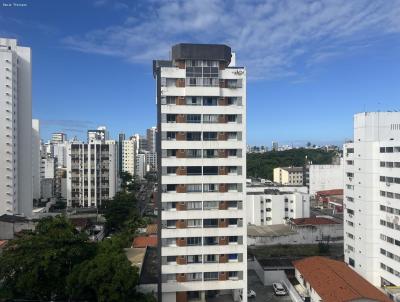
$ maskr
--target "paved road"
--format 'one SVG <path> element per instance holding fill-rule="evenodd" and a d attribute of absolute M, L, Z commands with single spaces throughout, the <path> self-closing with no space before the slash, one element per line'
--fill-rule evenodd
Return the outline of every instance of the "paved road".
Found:
<path fill-rule="evenodd" d="M 248 302 L 290 302 L 292 301 L 290 297 L 288 296 L 275 296 L 273 291 L 272 286 L 264 286 L 259 279 L 257 275 L 254 270 L 249 270 L 248 273 L 248 288 L 254 290 L 256 293 L 256 298 L 250 298 L 249 297 Z"/>

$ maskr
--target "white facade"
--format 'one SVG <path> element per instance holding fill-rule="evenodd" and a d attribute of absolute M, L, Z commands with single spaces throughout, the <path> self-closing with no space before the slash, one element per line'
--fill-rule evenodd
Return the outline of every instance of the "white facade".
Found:
<path fill-rule="evenodd" d="M 309 165 L 309 187 L 310 195 L 314 195 L 317 191 L 337 189 L 343 189 L 343 160 L 341 160 L 341 164 L 337 165 Z"/>
<path fill-rule="evenodd" d="M 163 61 L 155 61 L 155 74 L 157 81 L 158 125 L 159 137 L 158 146 L 159 160 L 161 224 L 160 231 L 162 302 L 195 300 L 203 301 L 212 294 L 229 294 L 235 301 L 239 301 L 239 292 L 247 292 L 247 249 L 245 195 L 246 197 L 246 72 L 244 68 L 232 66 L 225 68 L 231 57 L 226 61 L 213 57 L 213 52 L 226 46 L 218 45 L 180 45 L 174 47 L 191 48 L 194 54 L 203 52 L 202 60 L 182 59 L 176 57 L 165 66 Z M 243 301 L 247 301 L 247 295 L 243 294 Z"/>
<path fill-rule="evenodd" d="M 46 157 L 41 159 L 40 174 L 40 178 L 42 179 L 49 178 L 53 179 L 55 178 L 55 174 L 57 163 L 56 159 L 52 157 Z"/>
<path fill-rule="evenodd" d="M 298 188 L 294 188 L 270 186 L 248 186 L 247 191 L 246 203 L 247 223 L 255 225 L 268 225 L 283 224 L 287 219 L 294 218 L 307 218 L 310 214 L 310 198 L 306 187 Z"/>
<path fill-rule="evenodd" d="M 400 112 L 372 112 L 370 113 L 362 113 L 354 115 L 354 143 L 344 144 L 344 214 L 345 260 L 353 269 L 370 282 L 376 286 L 380 286 L 386 284 L 400 286 L 400 227 L 399 223 L 400 211 Z"/>
<path fill-rule="evenodd" d="M 133 177 L 134 174 L 135 176 L 136 153 L 136 142 L 133 136 L 131 139 L 122 141 L 122 171 L 130 173 Z"/>
<path fill-rule="evenodd" d="M 33 118 L 32 123 L 32 183 L 33 199 L 37 199 L 36 200 L 40 199 L 41 192 L 40 177 L 40 168 L 41 160 L 40 149 L 41 145 L 40 138 L 40 127 L 39 120 Z"/>
<path fill-rule="evenodd" d="M 96 141 L 88 144 L 85 143 L 73 142 L 68 145 L 67 178 L 67 205 L 74 207 L 97 207 L 105 200 L 113 198 L 116 192 L 118 183 L 117 168 L 117 160 L 118 154 L 117 149 L 117 145 L 115 141 L 107 141 L 104 143 L 100 141 Z"/>
<path fill-rule="evenodd" d="M 156 152 L 156 139 L 157 129 L 156 127 L 152 127 L 152 128 L 147 129 L 147 148 L 149 152 L 154 153 Z"/>
<path fill-rule="evenodd" d="M 64 143 L 59 143 L 53 144 L 53 155 L 57 160 L 57 167 L 66 167 L 67 163 L 67 154 L 68 156 L 67 149 L 68 143 L 66 142 L 62 142 Z"/>
<path fill-rule="evenodd" d="M 273 181 L 280 184 L 285 185 L 303 185 L 304 171 L 303 167 L 278 167 L 273 169 Z"/>
<path fill-rule="evenodd" d="M 8 39 L 0 38 L 0 157 L 2 160 L 0 167 L 0 215 L 5 214 L 22 214 L 27 216 L 31 216 L 33 203 L 32 175 L 32 111 L 31 88 L 31 51 L 29 47 L 24 47 L 18 46 L 16 39 Z"/>
<path fill-rule="evenodd" d="M 67 135 L 65 133 L 57 132 L 59 133 L 54 133 L 52 134 L 51 143 L 53 144 L 57 144 L 67 142 Z"/>
<path fill-rule="evenodd" d="M 135 171 L 135 175 L 139 177 L 139 179 L 143 179 L 146 174 L 148 171 L 148 167 L 146 154 L 144 153 L 140 153 L 136 155 Z"/>

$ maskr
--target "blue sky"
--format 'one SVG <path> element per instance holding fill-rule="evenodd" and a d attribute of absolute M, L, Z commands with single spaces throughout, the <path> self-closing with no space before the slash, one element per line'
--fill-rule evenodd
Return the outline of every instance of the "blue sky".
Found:
<path fill-rule="evenodd" d="M 28 4 L 26 7 L 6 7 L 2 4 L 12 2 L 0 0 L 0 36 L 17 38 L 20 44 L 33 48 L 33 116 L 40 119 L 42 138 L 47 139 L 52 131 L 65 131 L 71 136 L 85 137 L 86 129 L 106 124 L 114 138 L 121 130 L 130 136 L 155 124 L 155 87 L 152 75 L 152 58 L 168 58 L 170 45 L 180 42 L 211 43 L 227 43 L 237 54 L 237 62 L 248 69 L 248 143 L 270 145 L 273 139 L 282 143 L 304 144 L 308 141 L 315 143 L 341 143 L 352 136 L 352 117 L 355 112 L 379 110 L 400 110 L 400 8 L 400 0 L 336 0 L 314 1 L 310 0 L 222 1 L 213 0 L 189 1 L 163 1 L 59 0 L 13 1 Z"/>

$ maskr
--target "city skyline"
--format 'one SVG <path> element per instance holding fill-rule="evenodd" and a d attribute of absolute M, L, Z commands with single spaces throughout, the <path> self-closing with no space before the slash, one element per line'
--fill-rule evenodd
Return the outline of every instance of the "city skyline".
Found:
<path fill-rule="evenodd" d="M 105 124 L 115 140 L 120 131 L 127 134 L 144 133 L 147 128 L 155 124 L 155 95 L 151 70 L 151 59 L 155 57 L 165 58 L 169 46 L 178 41 L 210 43 L 216 42 L 231 45 L 238 53 L 238 65 L 248 66 L 248 144 L 253 145 L 270 145 L 272 140 L 284 144 L 304 145 L 308 141 L 317 144 L 334 143 L 339 145 L 352 135 L 353 114 L 361 111 L 396 110 L 400 93 L 396 80 L 400 74 L 399 45 L 400 24 L 396 18 L 400 9 L 398 2 L 392 1 L 370 3 L 366 1 L 335 3 L 275 1 L 247 3 L 243 2 L 187 2 L 171 1 L 168 6 L 156 1 L 132 3 L 102 0 L 98 1 L 69 2 L 27 1 L 25 7 L 0 7 L 0 35 L 9 38 L 17 38 L 20 44 L 32 47 L 33 95 L 33 117 L 41 121 L 41 137 L 48 140 L 52 132 L 64 131 L 71 137 L 85 138 L 87 130 Z M 207 27 L 217 29 L 213 31 L 199 30 Z M 243 18 L 251 11 L 252 19 Z M 220 19 L 221 9 L 226 12 Z M 46 13 L 51 8 L 52 15 Z"/>

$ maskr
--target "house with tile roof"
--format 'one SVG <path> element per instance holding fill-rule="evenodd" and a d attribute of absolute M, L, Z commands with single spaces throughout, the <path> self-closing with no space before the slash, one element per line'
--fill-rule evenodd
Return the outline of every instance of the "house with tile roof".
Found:
<path fill-rule="evenodd" d="M 392 300 L 349 267 L 344 262 L 330 259 L 325 257 L 315 256 L 292 262 L 295 268 L 295 276 L 298 282 L 299 291 L 305 298 L 309 297 L 309 302 L 371 302 L 375 301 L 384 302 L 391 302 Z"/>

